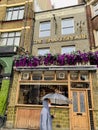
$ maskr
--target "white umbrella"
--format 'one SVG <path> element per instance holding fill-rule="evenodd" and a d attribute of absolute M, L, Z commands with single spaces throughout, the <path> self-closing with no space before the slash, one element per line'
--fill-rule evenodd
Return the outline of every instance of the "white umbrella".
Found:
<path fill-rule="evenodd" d="M 49 98 L 51 101 L 51 103 L 58 104 L 63 104 L 61 105 L 66 104 L 68 104 L 72 102 L 65 96 L 61 94 L 57 93 L 50 93 L 42 97 L 42 100 L 46 99 L 44 98 Z"/>

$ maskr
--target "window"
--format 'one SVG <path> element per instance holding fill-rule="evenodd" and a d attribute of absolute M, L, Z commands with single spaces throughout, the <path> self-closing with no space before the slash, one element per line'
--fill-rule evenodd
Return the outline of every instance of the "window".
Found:
<path fill-rule="evenodd" d="M 67 86 L 63 85 L 44 85 L 46 84 L 40 85 L 36 84 L 34 85 L 20 85 L 18 101 L 18 104 L 37 104 L 35 105 L 40 104 L 42 104 L 42 97 L 46 95 L 47 94 L 51 93 L 58 92 L 67 97 L 68 97 L 68 90 Z M 68 105 L 61 100 L 61 103 L 59 100 L 55 100 L 55 104 L 58 105 L 62 105 L 60 106 L 64 105 Z M 51 103 L 54 104 L 54 102 Z"/>
<path fill-rule="evenodd" d="M 94 33 L 95 41 L 95 45 L 98 46 L 98 30 L 95 30 Z"/>
<path fill-rule="evenodd" d="M 44 48 L 42 49 L 38 49 L 38 55 L 42 55 L 43 56 L 49 53 L 50 51 L 50 49 L 48 48 Z"/>
<path fill-rule="evenodd" d="M 94 16 L 98 15 L 98 1 L 97 3 L 93 5 Z"/>
<path fill-rule="evenodd" d="M 70 18 L 66 19 L 62 19 L 61 27 L 62 31 L 62 33 L 63 35 L 70 34 L 74 33 L 74 19 L 73 18 Z"/>
<path fill-rule="evenodd" d="M 1 35 L 0 46 L 6 46 L 4 45 L 11 46 L 19 46 L 20 38 L 20 32 L 5 32 L 7 33 L 2 33 Z"/>
<path fill-rule="evenodd" d="M 14 20 L 23 19 L 24 13 L 24 6 L 19 6 L 21 7 L 15 7 L 9 8 L 7 9 L 6 18 L 7 21 Z"/>
<path fill-rule="evenodd" d="M 64 46 L 66 47 L 62 47 L 61 50 L 61 54 L 67 53 L 71 53 L 71 52 L 75 51 L 75 46 Z"/>
<path fill-rule="evenodd" d="M 46 21 L 48 22 L 41 22 L 40 24 L 39 37 L 45 37 L 50 36 L 50 30 L 51 28 L 50 21 Z"/>

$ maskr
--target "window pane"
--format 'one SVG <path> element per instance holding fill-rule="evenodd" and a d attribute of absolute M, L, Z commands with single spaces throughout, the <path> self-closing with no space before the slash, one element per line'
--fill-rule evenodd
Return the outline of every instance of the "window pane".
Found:
<path fill-rule="evenodd" d="M 66 47 L 62 47 L 61 50 L 61 54 L 68 53 L 73 53 L 71 52 L 75 51 L 75 46 L 68 46 Z"/>
<path fill-rule="evenodd" d="M 13 8 L 8 8 L 7 11 L 13 11 L 14 8 L 12 7 Z"/>
<path fill-rule="evenodd" d="M 78 97 L 76 96 L 78 96 L 77 93 L 78 92 L 73 92 L 73 110 L 74 112 L 78 112 Z"/>
<path fill-rule="evenodd" d="M 13 45 L 13 38 L 8 38 L 7 45 Z"/>
<path fill-rule="evenodd" d="M 7 12 L 6 19 L 7 20 L 11 20 L 12 16 L 12 12 Z"/>
<path fill-rule="evenodd" d="M 49 53 L 51 51 L 48 49 L 38 49 L 38 55 L 44 55 Z"/>
<path fill-rule="evenodd" d="M 2 33 L 2 36 L 0 37 L 8 37 L 8 33 Z"/>
<path fill-rule="evenodd" d="M 21 37 L 17 37 L 16 39 L 15 37 L 14 44 L 15 46 L 19 46 L 20 38 Z"/>
<path fill-rule="evenodd" d="M 16 36 L 20 36 L 20 32 L 16 32 Z"/>
<path fill-rule="evenodd" d="M 21 6 L 18 8 L 23 9 L 24 9 L 24 6 Z"/>
<path fill-rule="evenodd" d="M 18 19 L 23 19 L 24 14 L 24 10 L 20 10 L 19 13 Z"/>
<path fill-rule="evenodd" d="M 70 34 L 74 33 L 74 28 L 72 27 L 68 28 L 63 28 L 62 30 L 62 34 Z"/>
<path fill-rule="evenodd" d="M 62 27 L 67 27 L 74 26 L 74 22 L 73 19 L 65 19 L 63 20 L 62 21 Z"/>
<path fill-rule="evenodd" d="M 40 37 L 43 37 L 50 36 L 50 31 L 44 31 L 40 32 Z"/>
<path fill-rule="evenodd" d="M 80 112 L 85 112 L 85 106 L 84 93 L 82 92 L 80 92 Z"/>
<path fill-rule="evenodd" d="M 39 37 L 43 37 L 50 36 L 50 22 L 42 22 L 44 23 L 40 23 L 40 24 Z"/>
<path fill-rule="evenodd" d="M 1 39 L 0 42 L 0 46 L 2 46 L 6 45 L 6 43 L 7 39 L 5 38 L 3 39 Z"/>
<path fill-rule="evenodd" d="M 12 20 L 14 20 L 18 18 L 18 11 L 13 11 L 13 15 Z"/>
<path fill-rule="evenodd" d="M 50 29 L 50 22 L 42 22 L 44 23 L 40 23 L 40 30 L 45 30 Z"/>
<path fill-rule="evenodd" d="M 15 34 L 12 32 L 13 33 L 8 33 L 9 35 L 9 37 L 14 37 Z"/>
<path fill-rule="evenodd" d="M 74 19 L 72 18 L 68 19 L 63 19 L 62 22 L 62 34 L 69 34 L 74 33 Z"/>

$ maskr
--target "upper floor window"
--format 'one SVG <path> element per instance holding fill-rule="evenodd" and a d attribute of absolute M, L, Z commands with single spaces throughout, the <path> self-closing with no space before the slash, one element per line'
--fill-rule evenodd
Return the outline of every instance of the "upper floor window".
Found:
<path fill-rule="evenodd" d="M 70 34 L 74 33 L 74 19 L 73 18 L 69 18 L 67 19 L 62 19 L 61 26 L 61 30 L 63 35 Z"/>
<path fill-rule="evenodd" d="M 40 48 L 42 49 L 38 49 L 38 55 L 42 55 L 43 56 L 49 53 L 50 51 L 50 49 L 48 48 Z"/>
<path fill-rule="evenodd" d="M 94 16 L 98 15 L 98 1 L 97 3 L 93 5 Z"/>
<path fill-rule="evenodd" d="M 51 26 L 50 21 L 45 21 L 47 22 L 41 22 L 40 25 L 39 33 L 39 37 L 45 37 L 50 36 L 50 32 Z"/>
<path fill-rule="evenodd" d="M 95 41 L 95 45 L 98 46 L 98 30 L 95 30 L 94 33 Z"/>
<path fill-rule="evenodd" d="M 71 53 L 74 51 L 75 51 L 75 46 L 65 46 L 61 48 L 61 54 L 68 53 L 70 54 Z"/>
<path fill-rule="evenodd" d="M 11 46 L 19 46 L 20 38 L 20 32 L 5 32 L 7 33 L 2 33 L 1 35 L 0 42 L 0 46 L 6 46 L 4 45 Z"/>
<path fill-rule="evenodd" d="M 23 19 L 24 13 L 24 6 L 18 6 L 20 7 L 16 7 L 8 8 L 6 14 L 6 19 L 7 21 L 14 20 Z"/>

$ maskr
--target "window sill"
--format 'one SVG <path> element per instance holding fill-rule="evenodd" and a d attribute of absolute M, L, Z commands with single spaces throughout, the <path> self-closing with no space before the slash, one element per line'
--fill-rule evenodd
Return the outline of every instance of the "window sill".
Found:
<path fill-rule="evenodd" d="M 31 104 L 33 105 L 29 104 L 17 104 L 14 106 L 19 107 L 29 107 L 38 108 L 42 108 L 42 105 L 35 105 Z M 64 108 L 69 109 L 71 107 L 67 106 L 58 106 L 52 105 L 51 108 Z"/>

